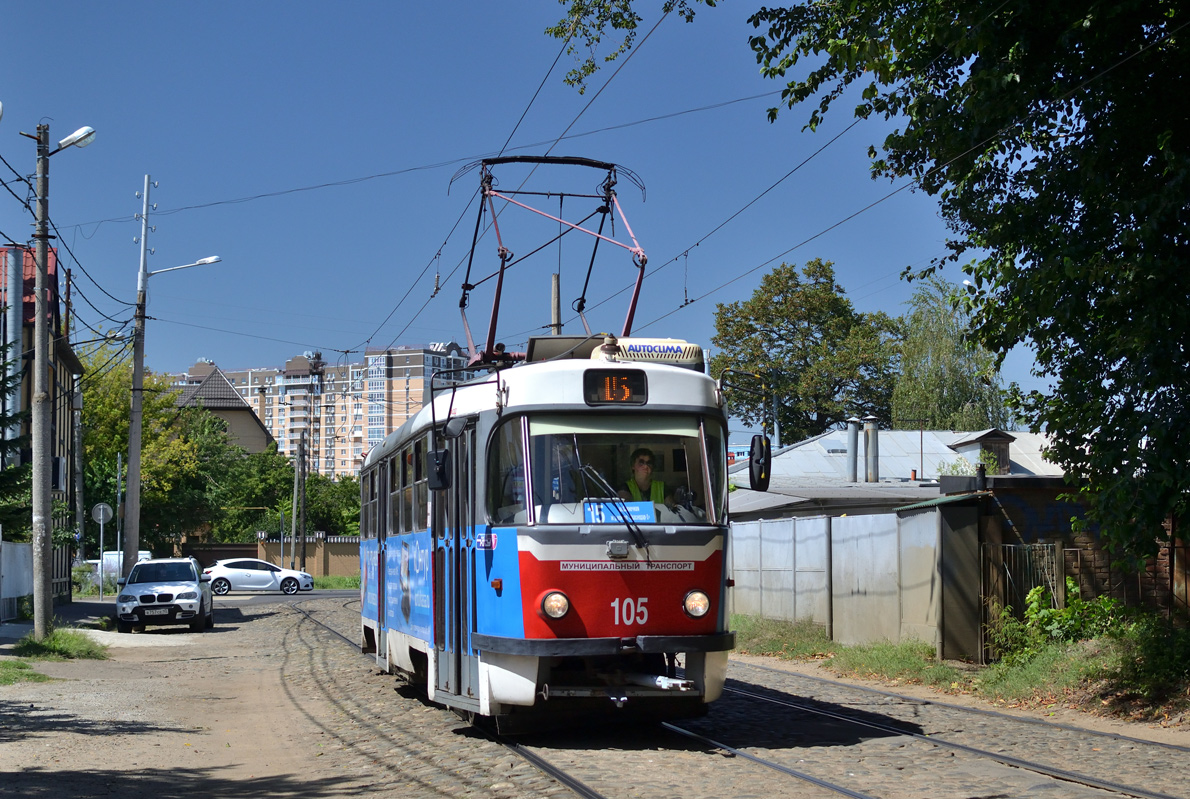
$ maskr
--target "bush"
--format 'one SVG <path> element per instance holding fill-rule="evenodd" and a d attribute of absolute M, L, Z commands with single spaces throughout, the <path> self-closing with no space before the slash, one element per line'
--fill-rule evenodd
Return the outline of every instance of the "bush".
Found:
<path fill-rule="evenodd" d="M 1016 618 L 1011 607 L 998 608 L 995 604 L 989 607 L 990 622 L 986 627 L 986 637 L 993 654 L 1007 665 L 1027 663 L 1051 643 L 1084 641 L 1097 637 L 1120 634 L 1138 615 L 1116 599 L 1104 596 L 1083 600 L 1076 582 L 1069 576 L 1066 580 L 1067 600 L 1065 608 L 1056 608 L 1049 592 L 1044 586 L 1037 586 L 1027 593 L 1023 619 Z"/>
<path fill-rule="evenodd" d="M 1137 696 L 1152 704 L 1162 703 L 1175 698 L 1183 704 L 1190 700 L 1190 629 L 1176 627 L 1168 620 L 1151 613 L 1140 617 L 1120 631 L 1115 638 L 1121 653 L 1116 666 L 1107 676 L 1112 691 L 1128 696 Z"/>
<path fill-rule="evenodd" d="M 80 596 L 96 596 L 100 593 L 96 571 L 90 564 L 72 567 L 72 582 L 75 587 L 75 593 Z M 118 589 L 116 582 L 118 575 L 109 571 L 104 574 L 103 589 L 105 595 L 117 593 Z"/>

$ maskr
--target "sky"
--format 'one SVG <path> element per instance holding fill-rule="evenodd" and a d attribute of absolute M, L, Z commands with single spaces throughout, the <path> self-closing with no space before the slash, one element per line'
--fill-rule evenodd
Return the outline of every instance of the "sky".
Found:
<path fill-rule="evenodd" d="M 458 304 L 476 217 L 477 170 L 455 174 L 480 158 L 496 155 L 571 155 L 623 165 L 617 198 L 649 262 L 634 333 L 686 339 L 710 349 L 715 305 L 747 299 L 771 267 L 821 258 L 834 262 L 836 277 L 857 309 L 901 315 L 914 288 L 899 277 L 906 266 L 920 268 L 943 252 L 947 232 L 934 199 L 896 183 L 869 178 L 867 150 L 890 129 L 879 120 L 851 125 L 848 103 L 815 132 L 802 130 L 807 111 L 785 109 L 773 124 L 766 117 L 782 85 L 762 77 L 748 45 L 750 2 L 703 7 L 690 25 L 673 15 L 658 22 L 660 2 L 636 4 L 645 18 L 632 56 L 602 67 L 582 95 L 561 79 L 574 62 L 545 31 L 564 11 L 551 0 L 433 3 L 347 2 L 142 2 L 5 4 L 5 29 L 12 32 L 0 53 L 0 156 L 23 177 L 35 172 L 36 143 L 20 135 L 48 122 L 54 143 L 85 124 L 98 131 L 93 145 L 60 151 L 50 159 L 50 215 L 61 237 L 63 266 L 73 269 L 77 342 L 97 337 L 91 330 L 130 329 L 141 250 L 138 194 L 152 177 L 148 270 L 166 269 L 217 254 L 222 262 L 150 277 L 145 366 L 156 372 L 181 372 L 205 358 L 225 369 L 280 366 L 292 356 L 319 350 L 327 362 L 361 359 L 363 349 L 465 340 Z M 560 269 L 564 333 L 582 335 L 582 324 L 568 308 L 583 286 L 590 243 L 568 235 L 508 273 L 497 339 L 516 351 L 550 322 L 550 273 Z M 620 333 L 636 271 L 626 251 L 602 245 L 587 297 L 592 330 Z M 602 176 L 593 170 L 503 166 L 494 170 L 501 189 L 593 192 Z M 547 242 L 558 226 L 512 208 L 497 208 L 504 245 L 519 257 Z M 25 243 L 32 232 L 32 216 L 8 191 L 0 193 L 0 234 Z M 477 342 L 486 337 L 494 280 L 472 291 L 466 317 Z M 496 240 L 489 230 L 477 247 L 471 282 L 497 269 Z M 1011 354 L 1004 378 L 1038 389 L 1027 353 Z M 29 192 L 2 163 L 0 177 L 22 200 Z M 568 218 L 589 213 L 589 200 L 561 203 Z M 559 210 L 554 196 L 527 198 L 551 213 Z M 625 177 L 629 170 L 645 184 L 644 195 Z M 943 276 L 958 283 L 964 276 L 954 268 Z"/>

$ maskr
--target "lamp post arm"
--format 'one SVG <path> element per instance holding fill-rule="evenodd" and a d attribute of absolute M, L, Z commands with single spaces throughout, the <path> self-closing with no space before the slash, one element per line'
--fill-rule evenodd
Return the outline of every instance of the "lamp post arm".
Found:
<path fill-rule="evenodd" d="M 216 256 L 202 259 L 196 262 L 189 264 L 145 272 L 146 278 L 150 276 L 172 271 L 211 264 L 221 261 L 221 257 Z"/>

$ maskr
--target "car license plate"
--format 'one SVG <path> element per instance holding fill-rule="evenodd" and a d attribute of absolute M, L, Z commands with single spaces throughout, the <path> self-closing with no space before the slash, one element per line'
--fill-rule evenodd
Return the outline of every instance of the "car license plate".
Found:
<path fill-rule="evenodd" d="M 143 610 L 143 614 L 147 616 L 150 615 L 168 615 L 170 608 L 150 608 Z"/>

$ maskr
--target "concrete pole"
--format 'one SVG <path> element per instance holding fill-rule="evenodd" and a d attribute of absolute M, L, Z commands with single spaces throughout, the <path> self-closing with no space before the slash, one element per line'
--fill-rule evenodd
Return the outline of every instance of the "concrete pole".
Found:
<path fill-rule="evenodd" d="M 85 561 L 85 510 L 84 477 L 83 429 L 82 422 L 83 394 L 76 377 L 73 393 L 72 407 L 74 422 L 74 429 L 73 433 L 74 445 L 75 508 L 76 528 L 78 534 L 78 557 L 80 561 Z"/>
<path fill-rule="evenodd" d="M 143 417 L 144 344 L 146 297 L 148 276 L 147 263 L 148 248 L 147 244 L 149 204 L 150 176 L 145 174 L 141 220 L 141 246 L 135 315 L 128 464 L 128 473 L 125 506 L 122 576 L 126 577 L 136 563 L 139 546 L 141 448 Z"/>
<path fill-rule="evenodd" d="M 291 560 L 290 569 L 296 568 L 297 537 L 298 531 L 298 513 L 300 482 L 301 478 L 300 474 L 299 459 L 294 459 L 294 481 L 291 511 Z"/>
<path fill-rule="evenodd" d="M 299 466 L 301 479 L 300 484 L 300 516 L 301 551 L 300 562 L 302 571 L 306 571 L 306 471 L 306 431 L 302 429 L 299 441 Z"/>
<path fill-rule="evenodd" d="M 37 128 L 37 144 L 35 234 L 36 249 L 34 390 L 31 404 L 33 465 L 32 484 L 32 518 L 34 593 L 34 640 L 41 641 L 51 632 L 52 598 L 51 571 L 52 566 L 51 437 L 51 403 L 49 377 L 48 232 L 48 187 L 49 125 L 39 124 Z"/>
<path fill-rule="evenodd" d="M 877 417 L 870 415 L 864 418 L 864 430 L 866 465 L 866 482 L 879 483 L 879 430 Z"/>
<path fill-rule="evenodd" d="M 847 420 L 847 467 L 848 481 L 852 483 L 858 482 L 858 447 L 859 431 L 861 422 L 859 418 L 853 416 Z"/>

